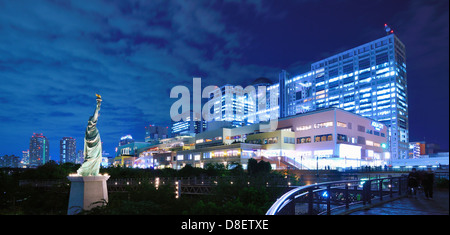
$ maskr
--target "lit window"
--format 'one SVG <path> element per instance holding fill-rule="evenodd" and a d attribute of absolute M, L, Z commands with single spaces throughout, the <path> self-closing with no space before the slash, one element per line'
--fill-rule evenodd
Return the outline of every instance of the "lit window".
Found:
<path fill-rule="evenodd" d="M 300 126 L 296 128 L 296 131 L 302 131 L 311 129 L 313 127 L 310 125 L 303 125 L 305 126 Z"/>
<path fill-rule="evenodd" d="M 327 122 L 319 123 L 314 124 L 314 127 L 315 129 L 320 128 L 324 128 L 333 126 L 333 122 L 329 121 L 331 122 Z"/>

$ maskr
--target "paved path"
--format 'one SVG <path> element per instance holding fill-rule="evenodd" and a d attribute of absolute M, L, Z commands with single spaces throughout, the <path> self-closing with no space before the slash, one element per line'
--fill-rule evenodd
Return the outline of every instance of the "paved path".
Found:
<path fill-rule="evenodd" d="M 350 215 L 449 215 L 449 189 L 434 189 L 434 198 L 430 200 L 426 199 L 423 194 L 417 195 L 417 198 L 404 197 L 400 199 L 385 203 L 381 205 L 377 206 L 371 208 L 350 213 Z"/>

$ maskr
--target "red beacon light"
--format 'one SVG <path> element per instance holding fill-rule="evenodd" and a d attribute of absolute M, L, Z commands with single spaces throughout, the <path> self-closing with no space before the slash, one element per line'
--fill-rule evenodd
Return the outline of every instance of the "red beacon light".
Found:
<path fill-rule="evenodd" d="M 393 31 L 385 22 L 384 27 L 387 34 L 392 34 L 393 32 Z"/>

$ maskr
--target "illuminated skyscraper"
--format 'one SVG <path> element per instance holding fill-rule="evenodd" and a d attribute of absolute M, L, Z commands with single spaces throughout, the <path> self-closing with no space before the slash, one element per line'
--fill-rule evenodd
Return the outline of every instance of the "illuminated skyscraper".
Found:
<path fill-rule="evenodd" d="M 203 120 L 199 121 L 195 121 L 193 117 L 194 114 L 193 111 L 189 111 L 189 117 L 187 117 L 186 121 L 181 120 L 177 122 L 173 122 L 172 125 L 172 136 L 186 135 L 190 135 L 194 136 L 196 134 L 203 132 L 206 128 L 206 122 Z"/>
<path fill-rule="evenodd" d="M 393 159 L 402 159 L 408 157 L 408 135 L 408 108 L 405 46 L 391 30 L 388 35 L 381 38 L 311 64 L 311 71 L 291 77 L 284 70 L 280 75 L 280 113 L 282 118 L 300 113 L 331 107 L 337 107 L 378 121 L 388 126 L 389 130 L 390 151 Z"/>
<path fill-rule="evenodd" d="M 22 166 L 28 167 L 30 160 L 30 156 L 29 152 L 30 154 L 29 150 L 25 150 L 27 151 L 22 151 L 22 158 L 21 162 Z"/>
<path fill-rule="evenodd" d="M 29 151 L 30 157 L 30 167 L 36 167 L 44 164 L 48 161 L 50 160 L 49 151 L 49 142 L 47 138 L 41 133 L 42 134 L 36 133 L 34 133 L 32 137 L 30 139 L 30 147 Z"/>
<path fill-rule="evenodd" d="M 214 106 L 214 113 L 221 115 L 216 115 L 213 121 L 220 121 L 229 123 L 229 126 L 236 127 L 258 123 L 261 121 L 268 121 L 270 118 L 270 110 L 275 110 L 278 118 L 278 92 L 279 84 L 273 82 L 267 78 L 261 77 L 253 81 L 248 87 L 254 87 L 254 96 L 252 96 L 247 88 L 240 85 L 232 86 L 234 85 L 225 85 L 217 88 L 214 92 L 214 96 L 218 96 L 220 94 L 221 99 L 219 107 Z M 210 97 L 211 100 L 214 97 Z"/>
<path fill-rule="evenodd" d="M 119 142 L 119 146 L 125 145 L 130 143 L 134 143 L 135 141 L 131 135 L 125 135 L 127 136 L 123 136 L 121 137 Z"/>
<path fill-rule="evenodd" d="M 68 162 L 76 163 L 76 141 L 74 138 L 70 137 L 63 137 L 60 141 L 60 164 Z"/>

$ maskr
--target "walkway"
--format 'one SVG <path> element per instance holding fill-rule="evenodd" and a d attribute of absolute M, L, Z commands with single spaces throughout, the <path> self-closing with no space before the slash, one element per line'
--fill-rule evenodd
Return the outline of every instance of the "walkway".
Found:
<path fill-rule="evenodd" d="M 363 209 L 348 214 L 351 215 L 449 215 L 449 189 L 434 189 L 434 198 L 428 201 L 422 193 L 415 198 L 405 197 L 379 205 L 375 205 L 374 207 Z"/>

